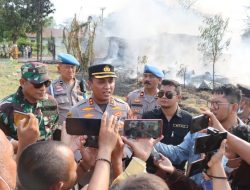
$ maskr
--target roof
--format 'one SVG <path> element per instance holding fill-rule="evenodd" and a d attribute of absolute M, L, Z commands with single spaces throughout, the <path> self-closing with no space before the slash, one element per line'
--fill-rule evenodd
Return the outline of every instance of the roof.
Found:
<path fill-rule="evenodd" d="M 53 37 L 58 38 L 62 38 L 63 36 L 63 29 L 48 28 L 44 28 L 43 33 L 43 38 L 49 38 L 51 37 L 51 33 Z M 27 37 L 34 38 L 36 37 L 36 33 L 27 33 L 27 35 L 26 33 Z"/>

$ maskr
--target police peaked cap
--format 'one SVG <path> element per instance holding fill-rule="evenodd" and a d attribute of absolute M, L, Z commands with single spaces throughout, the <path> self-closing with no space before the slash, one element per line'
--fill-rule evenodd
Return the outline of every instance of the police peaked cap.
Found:
<path fill-rule="evenodd" d="M 66 64 L 78 66 L 80 65 L 79 61 L 73 56 L 70 54 L 64 53 L 60 53 L 58 56 L 58 61 L 64 64 Z"/>
<path fill-rule="evenodd" d="M 93 77 L 98 78 L 106 78 L 110 77 L 115 78 L 117 77 L 114 71 L 114 66 L 110 64 L 99 64 L 97 65 L 93 65 L 88 68 L 89 78 Z"/>
<path fill-rule="evenodd" d="M 243 96 L 247 98 L 250 98 L 250 86 L 245 85 L 241 84 L 237 84 L 238 88 L 242 91 Z"/>
<path fill-rule="evenodd" d="M 152 65 L 146 64 L 144 67 L 144 73 L 150 73 L 156 76 L 156 77 L 163 78 L 164 77 L 164 73 L 158 68 Z"/>

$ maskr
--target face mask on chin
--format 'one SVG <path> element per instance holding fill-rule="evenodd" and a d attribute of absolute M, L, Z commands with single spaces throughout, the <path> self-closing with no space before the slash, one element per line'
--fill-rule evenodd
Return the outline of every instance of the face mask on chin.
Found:
<path fill-rule="evenodd" d="M 222 159 L 222 163 L 225 171 L 228 177 L 229 176 L 230 176 L 233 171 L 237 169 L 238 168 L 233 168 L 229 166 L 228 167 L 228 163 L 229 159 L 224 155 Z M 237 159 L 239 158 L 234 158 Z"/>

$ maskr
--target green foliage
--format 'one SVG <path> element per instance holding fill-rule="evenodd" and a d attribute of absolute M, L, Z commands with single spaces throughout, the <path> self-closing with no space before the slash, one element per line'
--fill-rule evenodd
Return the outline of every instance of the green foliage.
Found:
<path fill-rule="evenodd" d="M 223 39 L 225 38 L 225 34 L 228 26 L 229 19 L 223 20 L 223 19 L 220 15 L 216 15 L 212 17 L 205 18 L 203 22 L 206 25 L 199 28 L 200 32 L 200 38 L 201 40 L 199 44 L 198 49 L 203 52 L 204 57 L 208 58 L 209 60 L 213 62 L 213 63 L 217 61 L 220 56 L 222 55 L 222 51 L 227 48 L 230 44 L 230 39 Z"/>
<path fill-rule="evenodd" d="M 49 14 L 53 13 L 55 9 L 53 8 L 53 4 L 48 0 L 1 0 L 0 3 L 0 39 L 12 40 L 15 44 L 19 37 L 25 37 L 27 32 L 36 32 L 41 28 L 37 27 L 39 26 L 48 20 L 44 19 L 47 18 Z"/>
<path fill-rule="evenodd" d="M 200 42 L 198 45 L 198 50 L 202 52 L 203 54 L 204 59 L 213 64 L 213 88 L 214 86 L 215 64 L 215 63 L 223 53 L 223 50 L 228 48 L 231 39 L 225 39 L 225 34 L 227 30 L 229 19 L 223 20 L 223 19 L 220 15 L 216 15 L 212 17 L 208 17 L 203 20 L 204 26 L 199 27 L 200 33 Z"/>

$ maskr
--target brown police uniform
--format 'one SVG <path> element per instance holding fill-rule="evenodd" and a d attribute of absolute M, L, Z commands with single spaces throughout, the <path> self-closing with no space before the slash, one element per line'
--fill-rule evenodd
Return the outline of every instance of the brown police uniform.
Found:
<path fill-rule="evenodd" d="M 101 119 L 104 112 L 102 110 L 99 106 L 100 105 L 96 104 L 92 96 L 89 99 L 85 100 L 83 100 L 77 104 L 72 108 L 68 114 L 68 117 L 77 118 L 90 118 Z M 114 115 L 123 120 L 131 117 L 131 111 L 127 103 L 117 98 L 111 97 L 110 102 L 108 103 L 105 111 L 109 114 L 107 115 Z"/>
<path fill-rule="evenodd" d="M 157 97 L 156 95 L 154 96 L 145 95 L 144 90 L 144 88 L 142 88 L 133 91 L 129 93 L 127 98 L 127 102 L 129 105 L 134 115 L 135 116 L 140 119 L 141 117 L 142 119 L 142 114 L 146 112 L 151 111 L 156 108 L 158 107 L 157 101 Z"/>
<path fill-rule="evenodd" d="M 62 125 L 66 118 L 67 114 L 71 108 L 72 106 L 76 105 L 79 101 L 83 99 L 83 93 L 81 92 L 79 83 L 81 82 L 76 79 L 75 78 L 75 83 L 72 85 L 67 84 L 60 78 L 57 79 L 53 81 L 51 86 L 49 89 L 49 93 L 53 95 L 56 100 L 58 104 L 59 112 L 59 124 Z"/>

